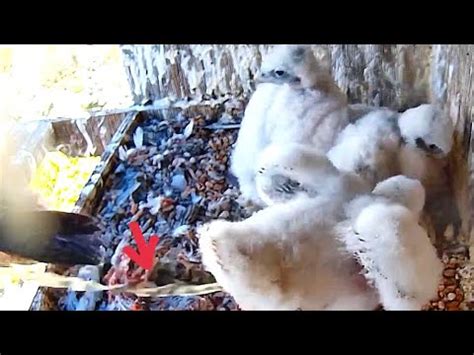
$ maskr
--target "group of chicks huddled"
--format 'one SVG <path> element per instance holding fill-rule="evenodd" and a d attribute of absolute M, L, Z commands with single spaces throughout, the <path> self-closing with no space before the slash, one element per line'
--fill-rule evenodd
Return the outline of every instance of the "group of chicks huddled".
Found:
<path fill-rule="evenodd" d="M 400 113 L 389 109 L 350 104 L 328 71 L 320 65 L 309 46 L 279 46 L 263 61 L 257 88 L 248 103 L 231 160 L 231 171 L 238 179 L 242 202 L 256 210 L 249 218 L 238 222 L 214 220 L 199 229 L 199 241 L 204 266 L 244 310 L 374 310 L 381 306 L 386 310 L 419 310 L 437 295 L 437 287 L 442 277 L 443 265 L 420 220 L 429 205 L 426 201 L 435 201 L 439 192 L 448 186 L 445 165 L 453 144 L 453 127 L 449 118 L 435 105 L 423 104 Z"/>

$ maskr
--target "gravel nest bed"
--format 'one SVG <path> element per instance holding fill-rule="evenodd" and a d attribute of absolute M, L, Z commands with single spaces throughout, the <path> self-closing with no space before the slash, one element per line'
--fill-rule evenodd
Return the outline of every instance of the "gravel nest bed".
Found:
<path fill-rule="evenodd" d="M 431 301 L 429 305 L 426 305 L 425 310 L 445 311 L 472 310 L 474 307 L 474 266 L 469 260 L 469 255 L 465 248 L 458 248 L 458 251 L 444 251 L 442 259 L 444 265 L 443 278 L 438 287 L 438 297 Z"/>
<path fill-rule="evenodd" d="M 105 184 L 103 200 L 97 209 L 97 215 L 106 227 L 103 238 L 107 263 L 98 276 L 98 281 L 110 285 L 128 282 L 152 281 L 159 286 L 172 283 L 177 280 L 192 284 L 215 283 L 214 278 L 202 268 L 196 233 L 196 227 L 213 219 L 220 218 L 235 221 L 248 217 L 250 212 L 241 207 L 237 201 L 239 193 L 236 181 L 228 172 L 230 154 L 237 137 L 244 104 L 237 100 L 226 105 L 218 117 L 213 119 L 200 115 L 189 117 L 179 114 L 166 119 L 151 116 L 136 129 L 132 140 L 119 150 L 120 162 Z M 66 310 L 240 310 L 230 294 L 220 292 L 199 296 L 174 296 L 158 298 L 141 298 L 129 293 L 113 294 L 109 292 L 87 293 L 53 290 L 52 294 L 58 303 L 51 308 Z M 425 306 L 424 310 L 468 310 L 474 307 L 474 286 L 470 284 L 474 274 L 474 265 L 470 264 L 466 251 L 445 251 L 442 258 L 445 266 L 442 280 L 438 289 L 438 297 Z M 123 246 L 129 244 L 134 245 L 128 225 L 132 221 L 138 221 L 146 239 L 155 234 L 161 237 L 156 252 L 156 267 L 150 272 L 146 272 L 121 253 Z M 65 274 L 76 275 L 80 269 L 72 267 Z"/>
<path fill-rule="evenodd" d="M 239 101 L 229 101 L 216 119 L 199 115 L 186 118 L 181 112 L 166 118 L 149 117 L 138 127 L 129 143 L 119 149 L 119 162 L 105 183 L 103 198 L 97 209 L 97 216 L 105 226 L 103 238 L 107 263 L 100 273 L 99 282 L 109 285 L 128 282 L 153 281 L 158 287 L 181 280 L 189 284 L 202 284 L 215 282 L 213 276 L 203 270 L 196 234 L 196 227 L 213 219 L 241 220 L 250 214 L 237 203 L 239 192 L 233 177 L 228 174 L 228 167 L 232 146 L 236 139 L 244 105 Z M 141 298 L 129 293 L 114 294 L 105 291 L 100 295 L 88 295 L 87 309 L 106 310 L 239 310 L 232 297 L 222 291 L 200 296 L 175 296 L 156 298 Z M 151 272 L 146 272 L 122 253 L 123 246 L 129 244 L 136 247 L 128 226 L 131 221 L 138 221 L 146 240 L 153 234 L 158 235 L 160 240 L 156 250 L 156 265 Z M 85 293 L 54 290 L 58 301 L 57 309 L 68 310 L 83 309 Z M 78 274 L 78 269 L 68 269 L 67 274 Z"/>

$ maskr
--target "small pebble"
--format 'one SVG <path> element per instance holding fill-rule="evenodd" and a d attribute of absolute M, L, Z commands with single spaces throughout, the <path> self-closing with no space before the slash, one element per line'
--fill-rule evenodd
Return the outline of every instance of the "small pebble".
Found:
<path fill-rule="evenodd" d="M 181 192 L 184 191 L 187 185 L 184 175 L 178 174 L 179 175 L 174 175 L 171 182 L 171 186 L 175 189 Z"/>
<path fill-rule="evenodd" d="M 226 211 L 230 210 L 231 206 L 231 205 L 229 201 L 224 201 L 219 204 L 220 209 L 224 211 Z"/>
<path fill-rule="evenodd" d="M 221 219 L 228 219 L 230 215 L 228 211 L 224 211 L 220 213 L 218 218 Z"/>
<path fill-rule="evenodd" d="M 213 189 L 214 185 L 212 182 L 208 181 L 207 180 L 205 184 L 206 188 L 210 189 Z"/>
<path fill-rule="evenodd" d="M 444 284 L 447 285 L 456 285 L 456 280 L 452 278 L 445 278 L 444 280 Z"/>
<path fill-rule="evenodd" d="M 456 286 L 452 285 L 448 286 L 445 288 L 445 291 L 449 293 L 450 292 L 455 292 L 456 288 Z"/>
<path fill-rule="evenodd" d="M 450 302 L 446 304 L 446 308 L 448 311 L 459 310 L 459 303 L 455 301 L 454 302 Z"/>
<path fill-rule="evenodd" d="M 445 269 L 443 273 L 444 276 L 448 278 L 451 278 L 455 276 L 456 272 L 456 270 L 454 269 Z"/>
<path fill-rule="evenodd" d="M 453 225 L 448 225 L 444 233 L 445 238 L 449 241 L 453 239 L 454 237 L 454 229 Z"/>

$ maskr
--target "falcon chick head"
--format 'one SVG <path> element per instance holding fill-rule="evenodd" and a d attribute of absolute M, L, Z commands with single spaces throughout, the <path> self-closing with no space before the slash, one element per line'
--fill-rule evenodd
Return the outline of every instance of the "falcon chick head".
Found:
<path fill-rule="evenodd" d="M 309 46 L 295 45 L 277 45 L 274 49 L 264 60 L 261 67 L 261 72 L 257 82 L 280 84 L 287 84 L 294 88 L 301 89 L 314 87 L 322 78 L 326 79 L 327 75 L 319 64 L 312 50 Z"/>
<path fill-rule="evenodd" d="M 425 104 L 409 109 L 400 115 L 399 122 L 400 131 L 403 138 L 407 144 L 416 147 L 424 152 L 428 155 L 438 158 L 446 157 L 451 150 L 453 143 L 453 136 L 454 128 L 451 119 L 442 110 L 435 106 L 430 104 Z"/>
<path fill-rule="evenodd" d="M 420 213 L 424 207 L 425 201 L 425 190 L 422 184 L 417 180 L 401 175 L 397 175 L 380 182 L 376 185 L 372 192 L 376 195 L 385 197 L 392 201 L 400 203 L 416 213 Z"/>

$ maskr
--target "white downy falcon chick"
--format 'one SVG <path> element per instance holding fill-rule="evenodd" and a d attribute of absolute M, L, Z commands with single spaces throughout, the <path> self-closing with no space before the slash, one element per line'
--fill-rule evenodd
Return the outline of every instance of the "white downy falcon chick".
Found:
<path fill-rule="evenodd" d="M 426 191 L 426 200 L 425 209 L 436 234 L 436 244 L 441 247 L 444 240 L 444 233 L 447 226 L 452 224 L 454 234 L 458 234 L 462 222 L 454 196 L 448 170 L 448 156 L 452 149 L 454 128 L 452 121 L 444 112 L 431 105 L 423 105 L 415 109 L 408 110 L 399 118 L 401 133 L 406 142 L 400 149 L 399 157 L 400 171 L 405 175 L 420 180 Z M 414 145 L 418 149 L 411 149 Z"/>
<path fill-rule="evenodd" d="M 380 109 L 372 111 L 348 126 L 341 132 L 334 147 L 328 153 L 328 157 L 335 166 L 342 171 L 354 172 L 364 177 L 372 186 L 388 177 L 400 174 L 419 179 L 426 189 L 428 176 L 434 172 L 424 167 L 431 159 L 440 160 L 450 152 L 453 140 L 453 129 L 451 121 L 434 105 L 425 104 L 408 110 L 401 114 L 387 109 Z"/>
<path fill-rule="evenodd" d="M 398 125 L 398 113 L 387 109 L 379 109 L 371 112 L 362 117 L 354 123 L 349 125 L 339 134 L 335 146 L 328 152 L 327 156 L 336 167 L 342 171 L 355 173 L 362 177 L 373 187 L 376 183 L 385 179 L 398 173 L 398 153 L 400 148 L 401 140 L 400 131 Z"/>
<path fill-rule="evenodd" d="M 375 310 L 379 304 L 378 294 L 367 282 L 361 273 L 360 266 L 351 254 L 343 250 L 343 245 L 337 238 L 333 229 L 339 219 L 339 215 L 342 209 L 341 203 L 328 195 L 319 195 L 314 198 L 300 197 L 281 204 L 275 204 L 257 212 L 247 219 L 239 222 L 217 220 L 203 226 L 198 232 L 203 264 L 221 286 L 232 295 L 242 310 Z"/>
<path fill-rule="evenodd" d="M 241 222 L 215 221 L 205 225 L 198 231 L 203 263 L 205 267 L 244 310 L 374 310 L 381 301 L 386 310 L 419 310 L 436 295 L 438 283 L 441 279 L 442 265 L 426 233 L 418 224 L 418 215 L 423 207 L 424 189 L 418 181 L 401 176 L 396 176 L 378 184 L 371 194 L 363 195 L 346 204 L 330 195 L 317 195 L 314 199 L 304 195 L 284 203 L 276 204 L 259 211 L 249 218 Z"/>
<path fill-rule="evenodd" d="M 380 109 L 379 107 L 371 106 L 364 104 L 350 104 L 348 107 L 348 117 L 349 123 L 353 123 L 364 116 L 373 111 Z"/>
<path fill-rule="evenodd" d="M 388 109 L 374 110 L 347 126 L 339 135 L 336 145 L 328 152 L 328 156 L 334 165 L 342 171 L 357 173 L 373 186 L 378 182 L 395 175 L 400 174 L 420 180 L 426 192 L 426 202 L 424 210 L 425 221 L 430 220 L 435 232 L 437 246 L 441 247 L 444 240 L 444 232 L 448 225 L 452 225 L 456 235 L 461 225 L 461 220 L 458 208 L 455 201 L 447 170 L 448 156 L 452 148 L 454 128 L 451 120 L 441 109 L 434 105 L 423 104 L 399 114 Z"/>
<path fill-rule="evenodd" d="M 446 159 L 452 148 L 454 128 L 451 120 L 443 112 L 432 105 L 422 105 L 416 108 L 408 110 L 400 115 L 399 122 L 400 132 L 405 144 L 400 148 L 399 159 L 400 169 L 404 175 L 418 179 L 423 183 L 424 188 L 430 192 L 433 188 L 437 188 L 446 185 L 447 181 L 443 169 L 447 163 Z"/>
<path fill-rule="evenodd" d="M 338 134 L 348 123 L 347 98 L 339 89 L 327 69 L 322 67 L 309 46 L 290 45 L 288 46 L 276 46 L 274 51 L 263 61 L 256 91 L 252 96 L 245 111 L 238 137 L 231 159 L 231 172 L 237 177 L 243 198 L 258 204 L 262 203 L 258 198 L 255 185 L 255 175 L 257 171 L 257 161 L 260 154 L 266 146 L 272 143 L 283 145 L 291 143 L 307 144 L 325 153 L 331 148 Z"/>
<path fill-rule="evenodd" d="M 423 187 L 419 181 L 398 175 L 378 183 L 370 196 L 361 196 L 353 200 L 346 206 L 347 220 L 341 223 L 335 228 L 338 236 L 349 252 L 353 253 L 363 267 L 366 279 L 377 288 L 384 310 L 421 310 L 428 302 L 436 297 L 438 285 L 442 278 L 443 265 L 430 241 L 426 232 L 418 223 L 420 214 L 423 208 L 425 195 Z"/>
<path fill-rule="evenodd" d="M 339 171 L 329 160 L 326 155 L 306 145 L 292 143 L 284 146 L 273 144 L 264 149 L 258 160 L 259 169 L 256 178 L 256 187 L 259 197 L 267 206 L 277 203 L 282 203 L 300 196 L 314 197 L 318 195 L 330 195 L 339 200 L 349 200 L 357 195 L 370 192 L 370 186 L 358 175 Z"/>

